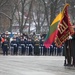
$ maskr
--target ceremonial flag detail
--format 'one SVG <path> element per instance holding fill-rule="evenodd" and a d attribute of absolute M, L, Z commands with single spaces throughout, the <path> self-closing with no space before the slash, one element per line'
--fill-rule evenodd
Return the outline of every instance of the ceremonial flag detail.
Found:
<path fill-rule="evenodd" d="M 67 7 L 66 7 L 64 12 L 64 16 L 59 25 L 58 26 L 58 31 L 57 35 L 55 39 L 55 42 L 58 47 L 62 47 L 60 46 L 68 39 L 70 38 L 68 37 L 74 33 L 74 30 L 70 21 L 70 19 L 68 13 Z"/>
<path fill-rule="evenodd" d="M 49 48 L 51 44 L 55 41 L 56 35 L 58 34 L 58 27 L 60 23 L 63 19 L 65 15 L 65 13 L 64 13 L 68 5 L 69 4 L 66 4 L 63 10 L 61 10 L 63 11 L 59 13 L 56 17 L 52 23 L 49 27 L 49 31 L 46 37 L 44 42 L 44 46 L 47 48 Z M 56 40 L 57 41 L 57 38 Z M 57 42 L 56 42 L 56 43 L 57 43 Z"/>

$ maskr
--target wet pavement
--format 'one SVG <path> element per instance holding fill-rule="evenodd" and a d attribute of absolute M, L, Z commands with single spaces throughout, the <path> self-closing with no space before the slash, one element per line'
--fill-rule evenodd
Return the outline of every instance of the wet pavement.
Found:
<path fill-rule="evenodd" d="M 65 67 L 63 66 L 64 62 L 64 57 L 62 56 L 2 56 L 1 54 L 0 59 L 0 75 L 75 75 L 75 67 Z"/>

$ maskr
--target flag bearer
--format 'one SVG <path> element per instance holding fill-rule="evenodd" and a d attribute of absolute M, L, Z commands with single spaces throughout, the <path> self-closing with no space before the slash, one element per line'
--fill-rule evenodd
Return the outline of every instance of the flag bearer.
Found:
<path fill-rule="evenodd" d="M 71 64 L 71 50 L 70 41 L 72 41 L 68 39 L 65 43 L 64 46 L 65 53 L 65 57 L 64 66 L 70 66 Z"/>
<path fill-rule="evenodd" d="M 72 47 L 72 49 L 71 52 L 72 50 L 71 54 L 72 58 L 73 56 L 73 60 L 72 65 L 75 66 L 75 32 L 74 35 L 72 37 L 72 41 L 70 45 L 73 46 Z M 73 45 L 71 45 L 71 44 L 72 44 Z"/>

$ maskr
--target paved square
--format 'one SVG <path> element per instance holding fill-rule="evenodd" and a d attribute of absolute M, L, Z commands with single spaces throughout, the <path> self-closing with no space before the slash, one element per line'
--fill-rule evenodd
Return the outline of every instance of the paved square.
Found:
<path fill-rule="evenodd" d="M 64 57 L 62 56 L 0 56 L 0 75 L 75 75 L 75 67 L 70 68 L 72 67 L 69 67 L 65 68 L 63 65 L 64 61 Z"/>

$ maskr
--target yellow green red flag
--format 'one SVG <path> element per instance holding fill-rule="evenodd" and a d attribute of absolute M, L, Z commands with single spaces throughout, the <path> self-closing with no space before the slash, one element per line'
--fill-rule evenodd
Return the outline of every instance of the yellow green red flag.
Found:
<path fill-rule="evenodd" d="M 59 23 L 60 23 L 64 16 L 65 9 L 68 8 L 66 7 L 70 5 L 68 4 L 66 4 L 63 9 L 62 12 L 59 13 L 56 17 L 52 23 L 49 27 L 49 31 L 46 37 L 44 42 L 44 46 L 47 48 L 49 48 L 52 43 L 53 43 L 58 32 L 58 28 L 57 28 Z"/>

